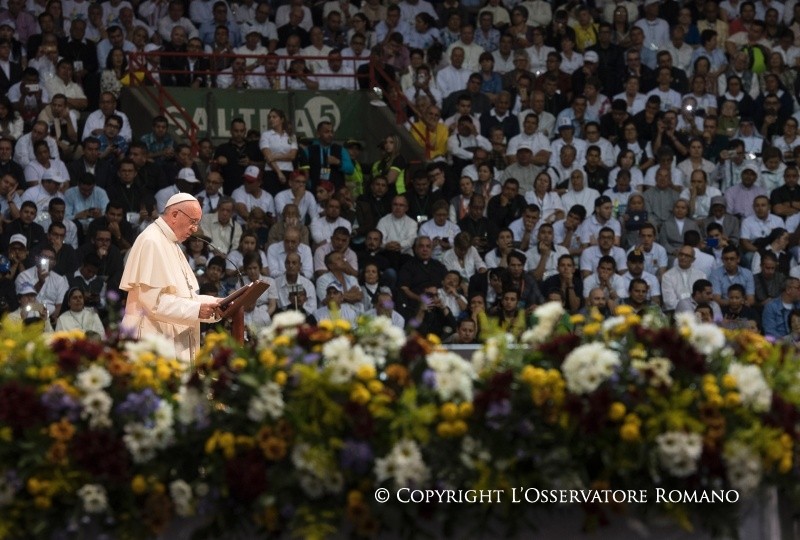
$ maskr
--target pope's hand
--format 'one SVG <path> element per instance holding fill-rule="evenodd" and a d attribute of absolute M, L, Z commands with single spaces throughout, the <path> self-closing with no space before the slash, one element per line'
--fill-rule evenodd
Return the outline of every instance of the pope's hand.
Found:
<path fill-rule="evenodd" d="M 199 312 L 199 319 L 208 319 L 215 318 L 218 306 L 218 303 L 205 303 L 201 304 Z"/>

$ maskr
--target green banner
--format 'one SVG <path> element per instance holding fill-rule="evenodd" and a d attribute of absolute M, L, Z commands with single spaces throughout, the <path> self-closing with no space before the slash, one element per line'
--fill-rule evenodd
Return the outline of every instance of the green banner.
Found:
<path fill-rule="evenodd" d="M 249 90 L 245 91 L 209 89 L 168 88 L 167 90 L 198 127 L 200 137 L 208 136 L 214 139 L 225 139 L 230 136 L 229 129 L 231 119 L 242 117 L 250 130 L 267 131 L 267 115 L 274 107 L 286 112 L 293 124 L 298 137 L 314 137 L 317 124 L 324 120 L 330 121 L 335 125 L 337 139 L 360 138 L 365 135 L 364 123 L 358 112 L 369 106 L 368 97 L 365 93 L 348 91 L 332 92 Z M 176 105 L 168 105 L 167 110 L 172 113 L 175 123 L 186 125 Z"/>

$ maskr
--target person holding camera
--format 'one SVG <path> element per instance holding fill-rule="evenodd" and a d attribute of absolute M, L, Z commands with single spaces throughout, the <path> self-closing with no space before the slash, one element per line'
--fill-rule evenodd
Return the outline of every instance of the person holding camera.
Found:
<path fill-rule="evenodd" d="M 37 301 L 37 292 L 33 285 L 29 283 L 21 283 L 16 286 L 17 297 L 19 304 L 19 308 L 7 314 L 7 321 L 21 321 L 26 325 L 38 322 L 43 322 L 45 332 L 52 332 L 53 328 L 44 305 Z"/>
<path fill-rule="evenodd" d="M 48 246 L 40 251 L 35 265 L 20 273 L 15 280 L 16 286 L 21 287 L 25 284 L 31 284 L 35 290 L 37 301 L 43 304 L 49 317 L 55 320 L 60 313 L 62 301 L 69 288 L 68 279 L 50 269 L 55 266 L 56 258 L 54 250 Z"/>

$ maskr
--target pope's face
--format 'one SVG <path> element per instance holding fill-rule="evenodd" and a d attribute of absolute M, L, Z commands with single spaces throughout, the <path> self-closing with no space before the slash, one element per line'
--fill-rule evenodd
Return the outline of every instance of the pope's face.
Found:
<path fill-rule="evenodd" d="M 184 242 L 189 236 L 197 231 L 199 225 L 199 221 L 202 216 L 202 210 L 198 202 L 195 202 L 176 205 L 168 210 L 172 218 L 171 227 L 179 242 Z"/>

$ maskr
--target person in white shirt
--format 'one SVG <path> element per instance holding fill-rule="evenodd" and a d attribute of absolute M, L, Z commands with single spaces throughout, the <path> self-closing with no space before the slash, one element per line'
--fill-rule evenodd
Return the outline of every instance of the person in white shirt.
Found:
<path fill-rule="evenodd" d="M 443 96 L 447 97 L 452 93 L 458 91 L 462 91 L 466 88 L 467 82 L 473 71 L 464 67 L 465 56 L 464 49 L 460 47 L 453 47 L 449 52 L 450 64 L 439 71 L 436 77 L 437 86 L 441 91 Z"/>
<path fill-rule="evenodd" d="M 337 50 L 332 50 L 328 55 L 327 65 L 322 66 L 319 70 L 314 72 L 318 78 L 320 90 L 351 90 L 356 89 L 356 80 L 354 76 L 354 72 L 344 65 L 341 52 Z"/>
<path fill-rule="evenodd" d="M 231 197 L 221 197 L 218 203 L 216 212 L 207 214 L 204 213 L 201 219 L 201 227 L 204 233 L 210 237 L 212 244 L 221 250 L 226 254 L 238 247 L 243 228 L 233 218 L 235 202 Z"/>
<path fill-rule="evenodd" d="M 711 198 L 722 195 L 721 191 L 715 187 L 708 185 L 707 176 L 706 172 L 698 169 L 691 172 L 690 179 L 690 187 L 683 190 L 680 195 L 680 198 L 689 201 L 690 211 L 691 219 L 700 220 L 704 219 L 710 215 Z"/>
<path fill-rule="evenodd" d="M 69 288 L 67 278 L 51 270 L 56 264 L 55 252 L 48 246 L 39 252 L 39 260 L 37 264 L 21 272 L 14 281 L 18 291 L 26 284 L 33 287 L 36 292 L 36 300 L 45 306 L 49 316 L 54 319 L 59 316 L 64 298 Z M 47 262 L 41 262 L 46 258 Z"/>
<path fill-rule="evenodd" d="M 270 10 L 270 4 L 266 2 L 259 2 L 255 7 L 255 17 L 249 18 L 240 24 L 241 34 L 247 36 L 249 32 L 254 31 L 259 33 L 262 44 L 267 45 L 269 50 L 273 50 L 277 47 L 278 38 L 276 25 L 269 20 Z"/>
<path fill-rule="evenodd" d="M 664 273 L 662 280 L 662 290 L 664 309 L 668 311 L 674 311 L 681 300 L 690 299 L 692 296 L 693 286 L 696 281 L 708 278 L 701 271 L 693 268 L 693 263 L 695 259 L 695 255 L 694 248 L 685 244 L 679 249 L 677 258 L 678 264 Z"/>
<path fill-rule="evenodd" d="M 243 177 L 244 181 L 243 185 L 233 191 L 232 197 L 236 204 L 236 208 L 237 220 L 242 224 L 246 223 L 250 210 L 255 207 L 259 207 L 268 215 L 268 219 L 273 219 L 276 215 L 273 197 L 265 190 L 260 187 L 260 172 L 258 167 L 252 165 L 247 167 Z"/>
<path fill-rule="evenodd" d="M 614 301 L 618 301 L 628 296 L 628 291 L 626 285 L 625 279 L 616 272 L 616 263 L 614 258 L 610 256 L 604 256 L 599 259 L 596 271 L 585 278 L 583 284 L 584 295 L 588 300 L 590 291 L 596 288 L 600 288 L 604 290 L 606 297 Z"/>
<path fill-rule="evenodd" d="M 561 196 L 563 208 L 570 208 L 577 204 L 582 206 L 587 210 L 587 214 L 596 207 L 597 201 L 601 200 L 599 192 L 586 186 L 585 177 L 585 171 L 578 169 L 571 171 L 570 178 L 570 189 Z M 618 238 L 619 232 L 615 232 Z M 608 203 L 610 206 L 610 199 Z"/>
<path fill-rule="evenodd" d="M 331 198 L 326 202 L 324 215 L 313 219 L 310 226 L 311 237 L 315 247 L 330 241 L 335 229 L 339 227 L 344 227 L 349 231 L 353 229 L 351 223 L 340 215 L 341 211 L 341 204 L 339 200 L 335 198 Z"/>
<path fill-rule="evenodd" d="M 314 274 L 317 277 L 323 274 L 327 271 L 324 261 L 327 254 L 333 251 L 336 251 L 342 254 L 344 262 L 343 269 L 346 274 L 356 277 L 359 277 L 359 267 L 357 257 L 355 253 L 350 247 L 350 232 L 344 227 L 337 227 L 332 234 L 330 241 L 319 246 L 314 252 L 313 260 Z"/>
<path fill-rule="evenodd" d="M 522 129 L 520 133 L 509 140 L 506 151 L 506 163 L 513 164 L 516 160 L 516 155 L 517 151 L 520 146 L 528 146 L 533 153 L 533 163 L 540 166 L 547 164 L 550 160 L 551 152 L 550 144 L 546 136 L 538 131 L 539 125 L 539 116 L 535 113 L 531 111 L 526 114 L 522 123 Z"/>
<path fill-rule="evenodd" d="M 243 45 L 234 49 L 234 54 L 245 56 L 245 61 L 246 67 L 250 70 L 254 69 L 261 61 L 261 56 L 268 54 L 268 49 L 261 44 L 261 35 L 256 28 L 249 28 L 245 37 L 245 41 Z"/>
<path fill-rule="evenodd" d="M 618 272 L 625 272 L 627 268 L 627 260 L 625 251 L 614 245 L 615 234 L 612 228 L 604 227 L 599 231 L 598 236 L 597 245 L 590 246 L 583 250 L 580 257 L 580 268 L 583 279 L 594 272 L 601 257 L 608 255 L 613 257 L 618 265 L 616 267 Z"/>
<path fill-rule="evenodd" d="M 123 125 L 119 133 L 126 141 L 130 142 L 132 138 L 132 133 L 129 120 L 126 114 L 120 111 L 116 110 L 117 100 L 113 93 L 109 92 L 104 92 L 100 95 L 99 104 L 99 109 L 89 114 L 84 125 L 84 129 L 80 140 L 84 140 L 88 137 L 93 136 L 97 137 L 102 134 L 106 119 L 114 114 L 122 117 Z"/>
<path fill-rule="evenodd" d="M 408 208 L 408 203 L 405 196 L 399 195 L 392 200 L 392 212 L 380 219 L 376 228 L 381 232 L 383 239 L 383 248 L 389 251 L 398 253 L 411 254 L 413 244 L 417 235 L 418 225 L 416 221 L 406 215 Z"/>
<path fill-rule="evenodd" d="M 289 188 L 278 193 L 275 197 L 275 205 L 277 214 L 282 215 L 285 207 L 290 204 L 296 205 L 302 221 L 313 218 L 316 208 L 316 199 L 310 192 L 306 190 L 306 176 L 301 172 L 292 176 L 289 181 Z"/>
<path fill-rule="evenodd" d="M 586 219 L 581 224 L 576 232 L 579 240 L 584 247 L 597 244 L 600 231 L 604 228 L 609 228 L 615 233 L 614 244 L 619 245 L 621 241 L 621 226 L 618 220 L 613 218 L 613 205 L 611 199 L 606 196 L 598 196 L 593 203 L 593 213 Z M 571 208 L 576 204 L 581 204 L 577 202 L 567 208 Z"/>
<path fill-rule="evenodd" d="M 558 274 L 558 260 L 561 256 L 570 254 L 565 247 L 554 243 L 554 229 L 552 224 L 548 223 L 542 223 L 538 229 L 536 242 L 531 242 L 531 247 L 525 252 L 526 260 L 525 270 L 531 272 L 536 281 L 540 283 L 552 276 Z"/>
<path fill-rule="evenodd" d="M 309 279 L 313 279 L 314 275 L 313 266 L 313 255 L 309 246 L 300 242 L 301 232 L 299 228 L 294 226 L 287 226 L 284 235 L 283 241 L 276 242 L 269 246 L 267 250 L 267 271 L 270 276 L 277 279 L 283 275 L 287 270 L 285 266 L 285 260 L 288 254 L 296 254 L 300 259 L 300 271 L 302 275 Z"/>
<path fill-rule="evenodd" d="M 659 0 L 645 0 L 644 5 L 644 17 L 636 21 L 634 25 L 642 29 L 644 36 L 644 46 L 654 50 L 658 50 L 667 46 L 670 42 L 669 24 L 665 20 L 658 17 L 660 4 Z"/>
<path fill-rule="evenodd" d="M 184 3 L 180 0 L 171 0 L 168 7 L 167 14 L 158 20 L 158 32 L 164 42 L 170 41 L 173 27 L 179 26 L 183 27 L 186 31 L 188 37 L 199 37 L 199 32 L 197 28 L 189 19 L 184 16 Z"/>
<path fill-rule="evenodd" d="M 492 151 L 492 146 L 490 142 L 478 132 L 472 121 L 471 116 L 465 115 L 458 120 L 456 131 L 448 137 L 447 144 L 448 154 L 456 160 L 469 161 L 473 161 L 473 152 L 475 148 L 482 148 L 488 152 Z"/>
<path fill-rule="evenodd" d="M 300 273 L 301 271 L 301 259 L 299 253 L 287 253 L 284 259 L 285 269 L 285 273 L 274 279 L 278 297 L 278 305 L 279 309 L 286 309 L 290 307 L 299 308 L 292 303 L 298 297 L 292 293 L 301 288 L 305 293 L 306 299 L 302 302 L 302 306 L 306 313 L 311 313 L 317 309 L 317 300 L 315 287 L 312 281 Z"/>
<path fill-rule="evenodd" d="M 25 134 L 17 140 L 14 150 L 14 161 L 24 168 L 30 163 L 36 161 L 34 147 L 35 143 L 42 140 L 46 141 L 50 152 L 50 156 L 59 156 L 57 142 L 48 135 L 48 127 L 46 123 L 41 121 L 36 121 L 30 132 Z"/>
<path fill-rule="evenodd" d="M 783 219 L 771 213 L 771 209 L 768 196 L 760 195 L 753 200 L 753 208 L 754 214 L 746 217 L 742 220 L 740 237 L 741 247 L 747 252 L 756 252 L 764 240 L 770 234 L 772 230 L 779 228 L 785 228 L 785 223 Z"/>
<path fill-rule="evenodd" d="M 462 25 L 460 33 L 460 39 L 450 45 L 446 53 L 446 57 L 452 57 L 451 53 L 457 48 L 463 49 L 464 55 L 463 67 L 471 72 L 479 71 L 480 67 L 479 59 L 484 50 L 481 46 L 474 42 L 474 35 L 475 31 L 474 27 L 470 22 Z"/>
<path fill-rule="evenodd" d="M 431 219 L 422 224 L 419 228 L 419 235 L 431 237 L 433 248 L 432 258 L 441 261 L 443 256 L 447 251 L 451 250 L 454 243 L 455 236 L 460 232 L 460 228 L 454 223 L 448 220 L 449 212 L 449 203 L 445 200 L 439 200 L 433 204 L 431 211 L 433 215 Z"/>

